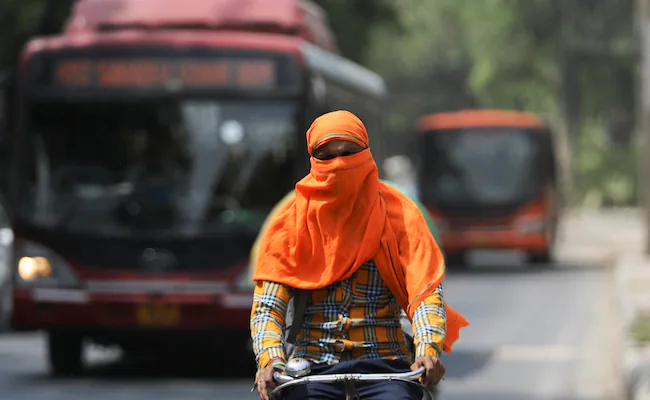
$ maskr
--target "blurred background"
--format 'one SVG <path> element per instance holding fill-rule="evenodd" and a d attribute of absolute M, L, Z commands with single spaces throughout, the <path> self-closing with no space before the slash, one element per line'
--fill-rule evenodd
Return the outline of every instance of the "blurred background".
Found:
<path fill-rule="evenodd" d="M 252 295 L 249 254 L 267 213 L 309 169 L 303 134 L 315 117 L 331 110 L 349 109 L 361 117 L 369 130 L 372 150 L 382 175 L 419 202 L 447 259 L 446 298 L 471 321 L 452 354 L 443 356 L 448 376 L 439 389 L 438 399 L 626 399 L 650 393 L 643 380 L 650 338 L 650 266 L 647 261 L 650 193 L 650 17 L 650 1 L 638 0 L 3 0 L 0 5 L 0 368 L 0 399 L 102 399 L 255 399 L 248 324 Z"/>

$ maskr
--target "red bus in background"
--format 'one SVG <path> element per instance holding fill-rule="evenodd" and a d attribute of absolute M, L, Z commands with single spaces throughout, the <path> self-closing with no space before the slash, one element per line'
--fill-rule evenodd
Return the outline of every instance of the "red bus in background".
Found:
<path fill-rule="evenodd" d="M 338 55 L 324 14 L 313 4 L 299 0 L 247 1 L 244 9 L 238 0 L 196 0 L 189 4 L 175 0 L 80 0 L 75 6 L 62 35 L 32 39 L 26 46 L 16 75 L 19 97 L 14 99 L 18 115 L 7 134 L 11 147 L 9 205 L 14 238 L 11 327 L 16 330 L 45 330 L 48 334 L 49 361 L 54 372 L 68 374 L 82 371 L 84 342 L 118 345 L 128 352 L 175 348 L 206 352 L 210 348 L 244 356 L 228 359 L 252 364 L 249 327 L 252 284 L 247 268 L 250 249 L 268 212 L 308 170 L 309 162 L 304 147 L 304 132 L 316 116 L 337 109 L 348 109 L 360 116 L 374 133 L 373 153 L 382 158 L 382 105 L 386 92 L 384 81 L 376 74 Z"/>
<path fill-rule="evenodd" d="M 494 110 L 468 110 L 456 112 L 432 114 L 421 118 L 417 124 L 420 163 L 418 177 L 421 200 L 430 210 L 439 228 L 442 246 L 450 264 L 466 265 L 466 255 L 469 250 L 498 249 L 517 250 L 525 253 L 531 263 L 548 265 L 552 259 L 561 206 L 556 173 L 556 161 L 552 135 L 548 126 L 534 114 L 514 111 Z"/>

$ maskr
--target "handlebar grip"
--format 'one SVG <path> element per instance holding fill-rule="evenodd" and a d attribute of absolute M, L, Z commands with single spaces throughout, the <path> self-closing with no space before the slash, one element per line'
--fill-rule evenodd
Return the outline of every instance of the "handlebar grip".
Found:
<path fill-rule="evenodd" d="M 417 379 L 425 373 L 426 369 L 425 367 L 420 367 L 420 368 L 414 371 L 412 371 L 409 375 L 408 373 L 409 377 L 406 379 Z"/>
<path fill-rule="evenodd" d="M 283 384 L 291 381 L 295 379 L 285 374 L 278 372 L 274 372 L 273 375 L 273 379 L 276 383 L 281 384 Z"/>

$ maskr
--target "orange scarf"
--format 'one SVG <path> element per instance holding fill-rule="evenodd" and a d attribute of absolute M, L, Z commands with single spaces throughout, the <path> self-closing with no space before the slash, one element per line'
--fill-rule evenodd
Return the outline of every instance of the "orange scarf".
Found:
<path fill-rule="evenodd" d="M 279 282 L 295 288 L 309 290 L 322 288 L 349 277 L 364 263 L 373 260 L 386 284 L 411 320 L 416 307 L 438 287 L 444 277 L 444 259 L 419 209 L 409 198 L 390 186 L 380 182 L 376 164 L 368 147 L 368 135 L 362 122 L 354 115 L 346 111 L 335 111 L 317 118 L 307 132 L 307 142 L 310 155 L 319 146 L 333 140 L 349 140 L 361 145 L 366 149 L 356 154 L 324 161 L 311 157 L 311 172 L 296 185 L 296 197 L 279 210 L 262 237 L 253 280 Z M 459 336 L 459 330 L 469 324 L 462 315 L 447 305 L 447 333 L 444 349 L 447 353 Z"/>

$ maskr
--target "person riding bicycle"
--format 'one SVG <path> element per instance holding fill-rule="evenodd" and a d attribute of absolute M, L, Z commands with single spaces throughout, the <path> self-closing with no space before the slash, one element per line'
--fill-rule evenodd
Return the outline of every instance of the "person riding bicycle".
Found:
<path fill-rule="evenodd" d="M 253 277 L 256 283 L 250 323 L 253 348 L 258 365 L 257 384 L 261 400 L 269 399 L 267 391 L 277 386 L 272 377 L 274 371 L 283 370 L 287 359 L 284 346 L 285 316 L 290 299 L 297 289 L 308 291 L 310 297 L 291 357 L 305 358 L 313 363 L 312 373 L 388 372 L 425 367 L 424 384 L 434 387 L 446 372 L 439 359 L 442 352 L 449 352 L 461 329 L 469 324 L 464 317 L 443 301 L 444 260 L 417 206 L 405 195 L 379 180 L 377 168 L 369 148 L 368 135 L 362 121 L 349 111 L 336 111 L 317 118 L 306 133 L 311 166 L 310 173 L 296 184 L 295 198 L 283 205 L 265 229 L 260 244 Z M 402 381 L 363 384 L 359 389 L 360 398 L 414 399 L 419 396 L 418 391 Z M 338 398 L 344 397 L 342 385 L 311 384 L 286 389 L 283 399 Z M 407 348 L 399 320 L 400 308 L 405 310 L 413 324 L 415 355 Z"/>

